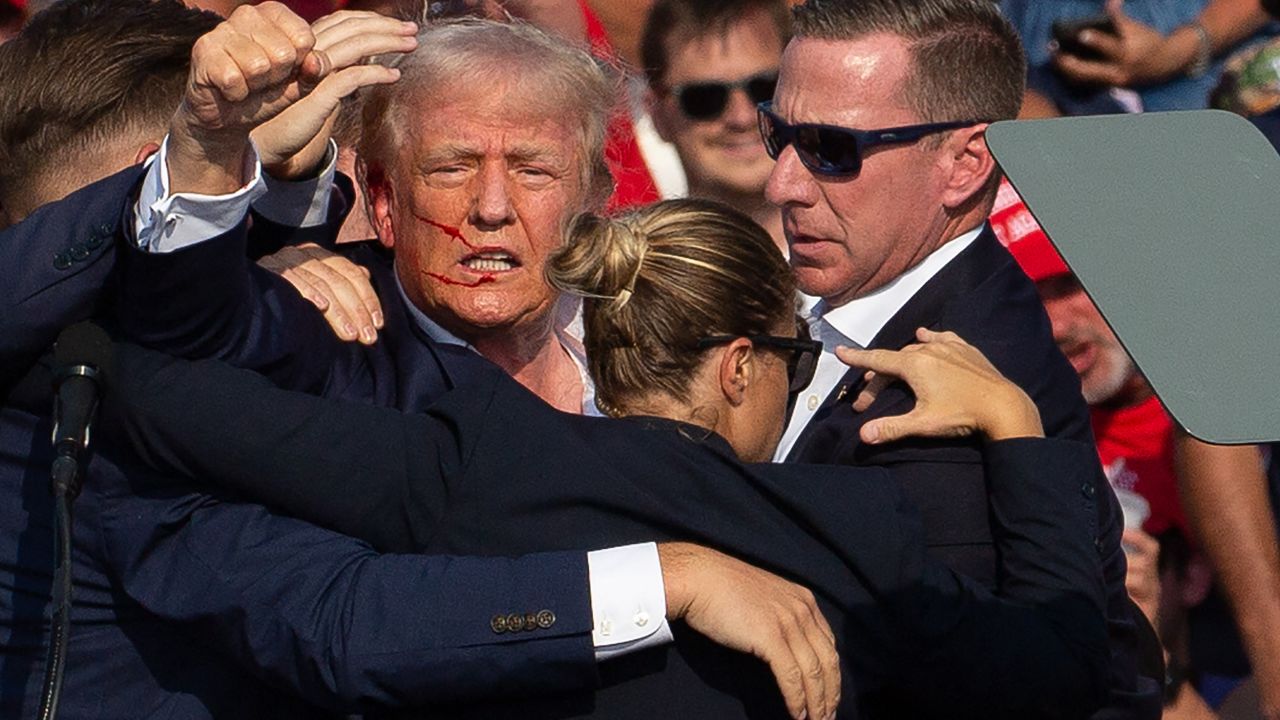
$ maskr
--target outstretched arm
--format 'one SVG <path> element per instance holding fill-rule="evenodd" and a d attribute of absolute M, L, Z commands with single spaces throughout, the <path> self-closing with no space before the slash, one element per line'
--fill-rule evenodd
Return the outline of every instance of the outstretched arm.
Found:
<path fill-rule="evenodd" d="M 386 552 L 412 552 L 425 545 L 447 504 L 446 479 L 460 477 L 469 448 L 456 427 L 429 414 L 413 415 L 371 405 L 339 402 L 277 388 L 263 376 L 215 361 L 188 362 L 127 344 L 119 344 L 110 373 L 106 428 L 123 433 L 140 458 L 152 468 L 204 485 L 205 491 L 224 490 L 365 541 Z M 475 388 L 476 403 L 488 402 L 487 388 Z"/>
<path fill-rule="evenodd" d="M 217 485 L 292 514 L 370 541 L 379 548 L 408 552 L 424 547 L 449 502 L 448 480 L 461 477 L 479 429 L 458 425 L 458 418 L 403 414 L 383 408 L 338 403 L 276 388 L 260 376 L 214 361 L 186 362 L 130 346 L 119 346 L 107 406 L 112 418 L 101 425 L 122 430 L 151 467 Z M 684 619 L 691 628 L 728 647 L 754 654 L 771 666 L 793 715 L 820 718 L 832 713 L 840 697 L 840 671 L 832 633 L 808 590 L 713 550 L 681 542 L 658 545 L 668 619 Z M 459 391 L 483 408 L 492 398 L 493 386 L 478 384 Z M 514 382 L 494 370 L 493 383 Z M 592 602 L 604 602 L 593 585 Z"/>

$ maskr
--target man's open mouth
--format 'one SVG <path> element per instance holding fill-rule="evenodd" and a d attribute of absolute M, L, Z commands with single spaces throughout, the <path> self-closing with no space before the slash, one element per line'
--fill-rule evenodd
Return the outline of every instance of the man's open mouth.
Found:
<path fill-rule="evenodd" d="M 466 255 L 459 263 L 471 271 L 488 273 L 509 271 L 521 267 L 520 263 L 512 254 L 499 250 L 487 250 Z"/>

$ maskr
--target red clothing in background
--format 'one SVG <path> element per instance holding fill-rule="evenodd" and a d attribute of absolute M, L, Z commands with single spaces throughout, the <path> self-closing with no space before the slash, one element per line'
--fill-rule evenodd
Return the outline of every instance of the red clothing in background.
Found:
<path fill-rule="evenodd" d="M 1190 541 L 1192 537 L 1179 497 L 1173 463 L 1173 425 L 1158 398 L 1154 397 L 1136 405 L 1117 409 L 1091 407 L 1091 417 L 1100 458 L 1107 476 L 1113 486 L 1133 491 L 1148 501 L 1152 512 L 1142 528 L 1149 534 L 1157 535 L 1172 527 L 1179 529 Z"/>
<path fill-rule="evenodd" d="M 625 111 L 614 114 L 608 130 L 609 135 L 605 150 L 606 160 L 615 179 L 615 190 L 608 203 L 609 211 L 649 204 L 658 201 L 661 197 L 646 165 L 635 137 L 634 128 L 630 115 Z M 599 57 L 612 63 L 617 63 L 617 56 L 608 38 L 604 27 L 585 0 L 579 0 L 593 52 Z"/>

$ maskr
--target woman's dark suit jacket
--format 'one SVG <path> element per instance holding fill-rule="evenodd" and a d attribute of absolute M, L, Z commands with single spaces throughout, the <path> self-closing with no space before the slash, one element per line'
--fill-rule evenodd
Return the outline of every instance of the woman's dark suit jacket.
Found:
<path fill-rule="evenodd" d="M 926 556 L 920 522 L 885 469 L 741 463 L 723 438 L 698 427 L 660 418 L 597 419 L 559 413 L 495 368 L 445 395 L 423 415 L 335 402 L 277 389 L 258 376 L 214 362 L 186 363 L 122 346 L 112 390 L 120 404 L 106 423 L 126 432 L 146 462 L 369 542 L 382 552 L 512 556 L 536 551 L 597 548 L 634 542 L 684 540 L 715 547 L 812 588 L 839 641 L 845 685 L 840 716 L 1084 717 L 1103 700 L 1108 657 L 1091 495 L 1079 491 L 1092 481 L 1093 448 L 1063 440 L 1011 440 L 985 446 L 992 524 L 1001 562 L 997 595 Z M 777 687 L 763 662 L 713 645 L 677 624 L 675 644 L 600 664 L 601 686 L 594 693 L 481 707 L 437 708 L 430 713 L 486 717 L 785 718 Z M 1071 508 L 1049 517 L 1040 508 Z"/>

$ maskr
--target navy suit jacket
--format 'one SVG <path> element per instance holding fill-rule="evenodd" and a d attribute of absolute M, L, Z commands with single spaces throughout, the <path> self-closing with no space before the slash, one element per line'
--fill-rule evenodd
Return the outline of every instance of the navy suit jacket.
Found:
<path fill-rule="evenodd" d="M 209 361 L 193 365 L 123 347 L 125 362 L 113 391 L 130 410 L 119 422 L 152 465 L 234 491 L 389 549 L 476 554 L 514 554 L 542 548 L 574 549 L 655 539 L 686 539 L 718 547 L 812 587 L 837 633 L 848 683 L 842 717 L 860 708 L 875 716 L 1082 717 L 1105 698 L 1108 659 L 1100 573 L 1091 531 L 1092 502 L 1079 502 L 1079 488 L 1093 484 L 1093 446 L 1069 441 L 1013 441 L 986 446 L 996 546 L 1001 550 L 1001 599 L 925 555 L 920 524 L 886 470 L 790 465 L 742 465 L 724 440 L 704 429 L 658 418 L 599 419 L 559 413 L 495 368 L 449 393 L 421 415 L 336 403 L 275 388 L 259 376 Z M 595 693 L 542 702 L 459 708 L 453 712 L 478 717 L 572 716 L 592 712 L 601 717 L 783 717 L 777 691 L 763 664 L 677 630 L 676 646 L 603 664 L 604 687 Z M 1040 507 L 1060 505 L 1065 512 L 1046 518 Z"/>
<path fill-rule="evenodd" d="M 1050 324 L 1034 286 L 987 226 L 973 243 L 921 288 L 872 340 L 870 348 L 899 349 L 914 341 L 916 327 L 953 331 L 980 350 L 1005 375 L 1023 388 L 1038 406 L 1047 436 L 1094 443 L 1087 407 L 1081 396 L 1079 378 L 1053 342 Z M 953 568 L 990 585 L 998 582 L 997 550 L 992 541 L 980 449 L 973 441 L 913 439 L 882 446 L 865 445 L 858 432 L 869 419 L 906 413 L 915 400 L 905 384 L 890 385 L 864 413 L 854 413 L 851 403 L 861 385 L 862 370 L 852 368 L 822 405 L 789 454 L 787 461 L 849 465 L 878 464 L 902 469 L 897 476 L 908 498 L 920 508 L 930 551 Z M 1158 717 L 1161 710 L 1159 686 L 1153 679 L 1139 677 L 1137 623 L 1146 623 L 1130 602 L 1124 584 L 1126 565 L 1120 542 L 1122 520 L 1118 505 L 1096 462 L 1096 482 L 1078 489 L 1082 495 L 1098 495 L 1097 512 L 1090 525 L 1103 564 L 1113 656 L 1112 673 L 1113 702 L 1107 717 Z"/>
<path fill-rule="evenodd" d="M 132 167 L 75 192 L 59 202 L 40 207 L 21 222 L 0 231 L 0 261 L 5 269 L 5 281 L 0 292 L 0 388 L 15 383 L 50 346 L 62 328 L 95 315 L 102 299 L 111 299 L 112 293 L 102 291 L 114 269 L 116 240 L 123 214 L 123 200 L 142 177 L 142 167 Z"/>
<path fill-rule="evenodd" d="M 60 712 L 65 718 L 211 717 L 314 717 L 322 708 L 347 713 L 371 704 L 414 705 L 506 691 L 549 691 L 593 685 L 597 679 L 591 645 L 585 558 L 579 553 L 550 554 L 512 560 L 379 556 L 367 545 L 305 523 L 273 516 L 260 506 L 215 501 L 207 497 L 173 493 L 140 497 L 131 491 L 146 478 L 142 470 L 91 453 L 85 492 L 77 502 L 73 552 L 75 589 L 69 659 Z M 30 716 L 37 707 L 46 646 L 53 553 L 52 506 L 49 490 L 51 382 L 47 360 L 35 362 L 64 325 L 94 314 L 116 268 L 128 197 L 141 172 L 133 167 L 38 210 L 27 220 L 0 233 L 0 248 L 16 280 L 0 287 L 0 358 L 4 369 L 0 423 L 0 717 Z M 536 610 L 555 607 L 559 619 L 554 628 L 515 640 L 493 635 L 487 624 L 493 612 Z M 169 299 L 158 297 L 161 312 Z"/>

